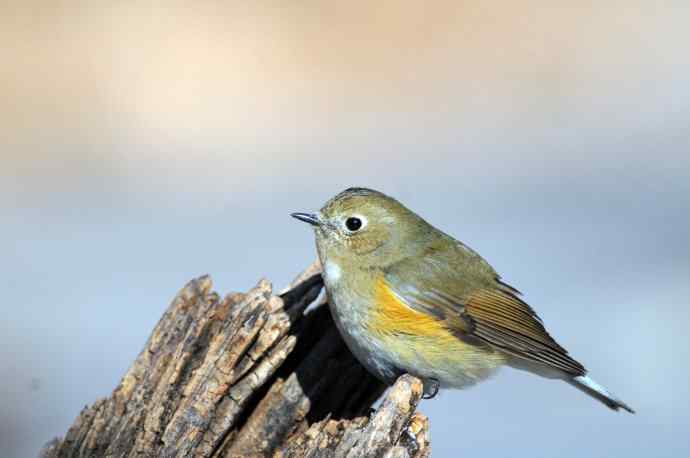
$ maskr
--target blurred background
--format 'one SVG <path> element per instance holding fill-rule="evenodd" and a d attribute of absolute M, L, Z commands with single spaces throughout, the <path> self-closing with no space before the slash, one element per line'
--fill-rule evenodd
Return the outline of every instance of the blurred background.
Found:
<path fill-rule="evenodd" d="M 209 272 L 219 293 L 248 289 L 263 275 L 281 288 L 315 257 L 312 232 L 287 214 L 318 209 L 327 198 L 351 185 L 372 187 L 395 196 L 436 225 L 479 251 L 538 311 L 551 331 L 601 382 L 639 411 L 637 415 L 615 414 L 566 385 L 506 369 L 492 380 L 466 391 L 445 392 L 420 407 L 431 419 L 433 456 L 679 457 L 690 453 L 690 346 L 687 329 L 690 325 L 690 8 L 688 1 L 476 1 L 200 2 L 7 1 L 0 4 L 0 275 L 3 318 L 0 322 L 0 443 L 4 457 L 34 457 L 44 442 L 64 433 L 83 406 L 111 393 L 177 290 L 193 277 Z"/>

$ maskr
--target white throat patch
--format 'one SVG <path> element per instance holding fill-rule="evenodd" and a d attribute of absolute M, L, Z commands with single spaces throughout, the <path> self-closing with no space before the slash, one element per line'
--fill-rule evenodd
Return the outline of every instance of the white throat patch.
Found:
<path fill-rule="evenodd" d="M 341 275 L 341 269 L 338 265 L 331 261 L 326 261 L 324 271 L 327 281 L 330 283 L 336 283 L 340 279 Z"/>

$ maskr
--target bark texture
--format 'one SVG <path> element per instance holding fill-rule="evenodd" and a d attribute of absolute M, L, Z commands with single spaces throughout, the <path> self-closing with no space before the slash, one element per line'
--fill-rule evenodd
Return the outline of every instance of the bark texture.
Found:
<path fill-rule="evenodd" d="M 319 263 L 306 269 L 282 294 L 274 295 L 270 283 L 264 280 L 247 293 L 233 293 L 222 297 L 212 290 L 212 280 L 207 276 L 192 280 L 176 296 L 153 331 L 145 346 L 110 397 L 99 400 L 82 411 L 64 437 L 47 443 L 41 455 L 45 457 L 155 456 L 212 457 L 362 457 L 427 457 L 430 453 L 427 418 L 414 411 L 422 393 L 422 382 L 410 376 L 402 376 L 385 397 L 377 411 L 370 411 L 371 404 L 384 392 L 385 387 L 365 371 L 347 350 L 332 321 L 324 299 L 315 304 L 323 287 Z"/>

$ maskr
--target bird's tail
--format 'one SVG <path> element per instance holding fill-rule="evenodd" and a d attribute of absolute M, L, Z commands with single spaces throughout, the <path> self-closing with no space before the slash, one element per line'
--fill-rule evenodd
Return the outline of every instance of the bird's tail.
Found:
<path fill-rule="evenodd" d="M 586 375 L 582 375 L 565 380 L 578 389 L 598 400 L 610 408 L 617 411 L 620 407 L 621 408 L 631 413 L 635 413 L 633 409 L 610 392 Z"/>

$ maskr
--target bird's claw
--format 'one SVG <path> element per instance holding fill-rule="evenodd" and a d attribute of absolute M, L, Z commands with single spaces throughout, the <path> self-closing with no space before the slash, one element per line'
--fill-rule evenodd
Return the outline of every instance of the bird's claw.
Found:
<path fill-rule="evenodd" d="M 431 399 L 435 397 L 438 393 L 440 388 L 440 382 L 436 379 L 431 378 L 424 380 L 424 391 L 422 399 Z"/>

